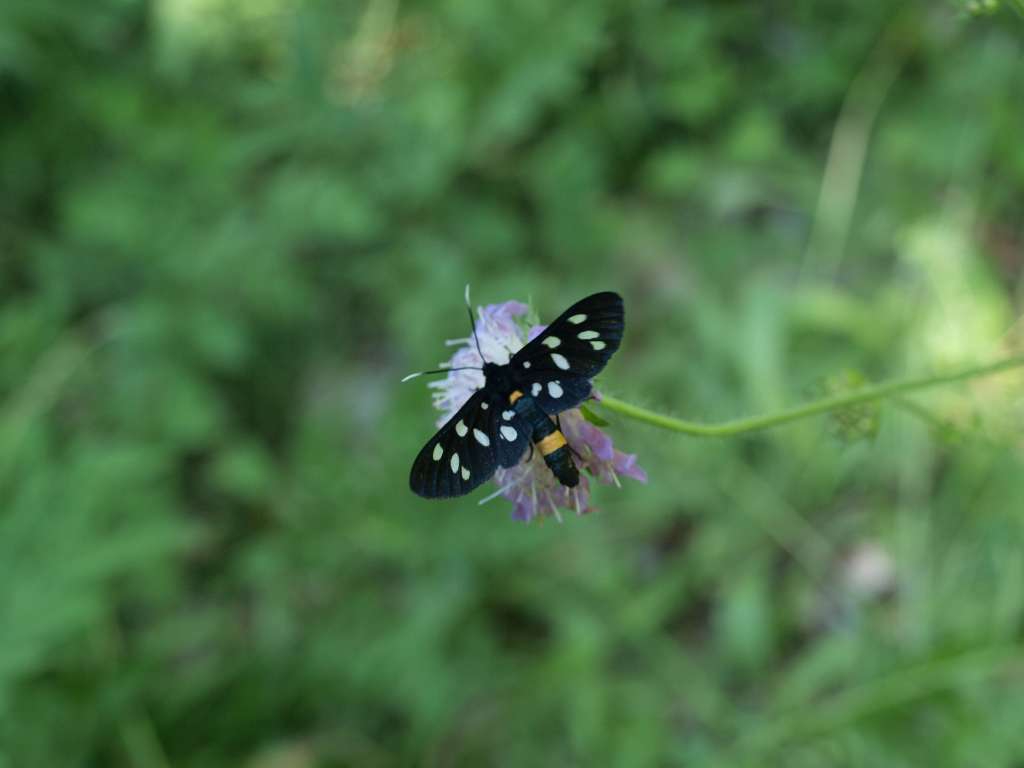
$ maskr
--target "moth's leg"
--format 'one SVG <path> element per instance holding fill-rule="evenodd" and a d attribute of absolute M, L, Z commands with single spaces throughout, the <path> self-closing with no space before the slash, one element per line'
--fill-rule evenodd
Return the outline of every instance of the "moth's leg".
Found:
<path fill-rule="evenodd" d="M 529 454 L 526 460 L 526 463 L 528 463 L 532 460 L 534 452 L 534 445 L 532 441 L 531 440 L 529 447 L 530 449 Z"/>

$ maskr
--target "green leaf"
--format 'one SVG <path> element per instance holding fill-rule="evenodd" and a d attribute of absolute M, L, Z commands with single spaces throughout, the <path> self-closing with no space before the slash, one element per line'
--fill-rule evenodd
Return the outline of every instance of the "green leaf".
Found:
<path fill-rule="evenodd" d="M 585 404 L 579 405 L 579 407 L 584 419 L 594 425 L 600 427 L 606 427 L 610 425 L 610 422 L 598 415 Z"/>

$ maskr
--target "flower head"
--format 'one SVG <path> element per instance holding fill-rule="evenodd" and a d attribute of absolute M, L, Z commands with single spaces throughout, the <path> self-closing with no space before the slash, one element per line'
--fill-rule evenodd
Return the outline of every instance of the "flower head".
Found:
<path fill-rule="evenodd" d="M 563 487 L 547 466 L 539 451 L 534 450 L 532 458 L 510 468 L 499 468 L 494 475 L 500 494 L 514 503 L 513 518 L 528 521 L 536 517 L 554 516 L 560 518 L 559 509 L 573 510 L 578 514 L 590 513 L 590 477 L 581 472 L 579 485 L 574 488 Z M 585 418 L 578 407 L 560 413 L 561 428 L 569 444 L 578 455 L 576 463 L 599 483 L 619 485 L 619 477 L 627 476 L 646 483 L 646 473 L 639 466 L 635 455 L 623 453 L 615 449 L 609 436 Z M 544 330 L 545 326 L 535 326 L 526 331 L 524 322 L 529 308 L 520 302 L 510 301 L 479 308 L 475 328 L 482 352 L 488 362 L 505 364 L 513 354 Z M 442 413 L 437 425 L 443 425 L 484 382 L 483 373 L 477 370 L 451 371 L 445 379 L 428 384 L 435 389 L 433 403 Z M 448 367 L 482 366 L 483 362 L 471 337 L 447 342 L 459 347 L 448 362 Z M 595 390 L 593 397 L 600 399 Z"/>

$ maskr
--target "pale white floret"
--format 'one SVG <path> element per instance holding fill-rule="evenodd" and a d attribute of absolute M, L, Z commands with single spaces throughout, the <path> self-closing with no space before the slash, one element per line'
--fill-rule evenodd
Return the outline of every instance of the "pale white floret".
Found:
<path fill-rule="evenodd" d="M 507 425 L 503 425 L 500 429 L 503 438 L 509 442 L 513 442 L 517 439 L 518 435 L 517 431 L 514 427 Z"/>
<path fill-rule="evenodd" d="M 509 484 L 503 487 L 500 487 L 495 491 L 482 499 L 478 503 L 478 505 L 482 505 L 502 495 L 508 491 L 512 486 L 512 484 Z"/>
<path fill-rule="evenodd" d="M 586 330 L 580 332 L 577 336 L 578 339 L 583 340 L 588 340 L 595 339 L 599 338 L 600 334 L 596 331 L 590 330 Z"/>
<path fill-rule="evenodd" d="M 455 430 L 459 437 L 465 437 L 468 432 L 468 429 L 463 420 L 460 419 L 455 426 Z"/>
<path fill-rule="evenodd" d="M 484 447 L 488 447 L 490 444 L 489 436 L 479 429 L 475 428 L 473 430 L 474 437 L 479 444 Z"/>
<path fill-rule="evenodd" d="M 551 358 L 555 365 L 559 368 L 563 370 L 568 370 L 570 366 L 568 360 L 562 355 L 558 353 L 552 353 Z"/>

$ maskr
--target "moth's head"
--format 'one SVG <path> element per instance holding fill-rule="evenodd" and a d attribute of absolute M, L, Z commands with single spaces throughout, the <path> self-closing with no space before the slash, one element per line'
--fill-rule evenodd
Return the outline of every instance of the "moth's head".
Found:
<path fill-rule="evenodd" d="M 484 376 L 487 381 L 494 381 L 500 377 L 499 370 L 502 366 L 492 362 L 484 362 L 483 367 L 483 372 Z"/>

